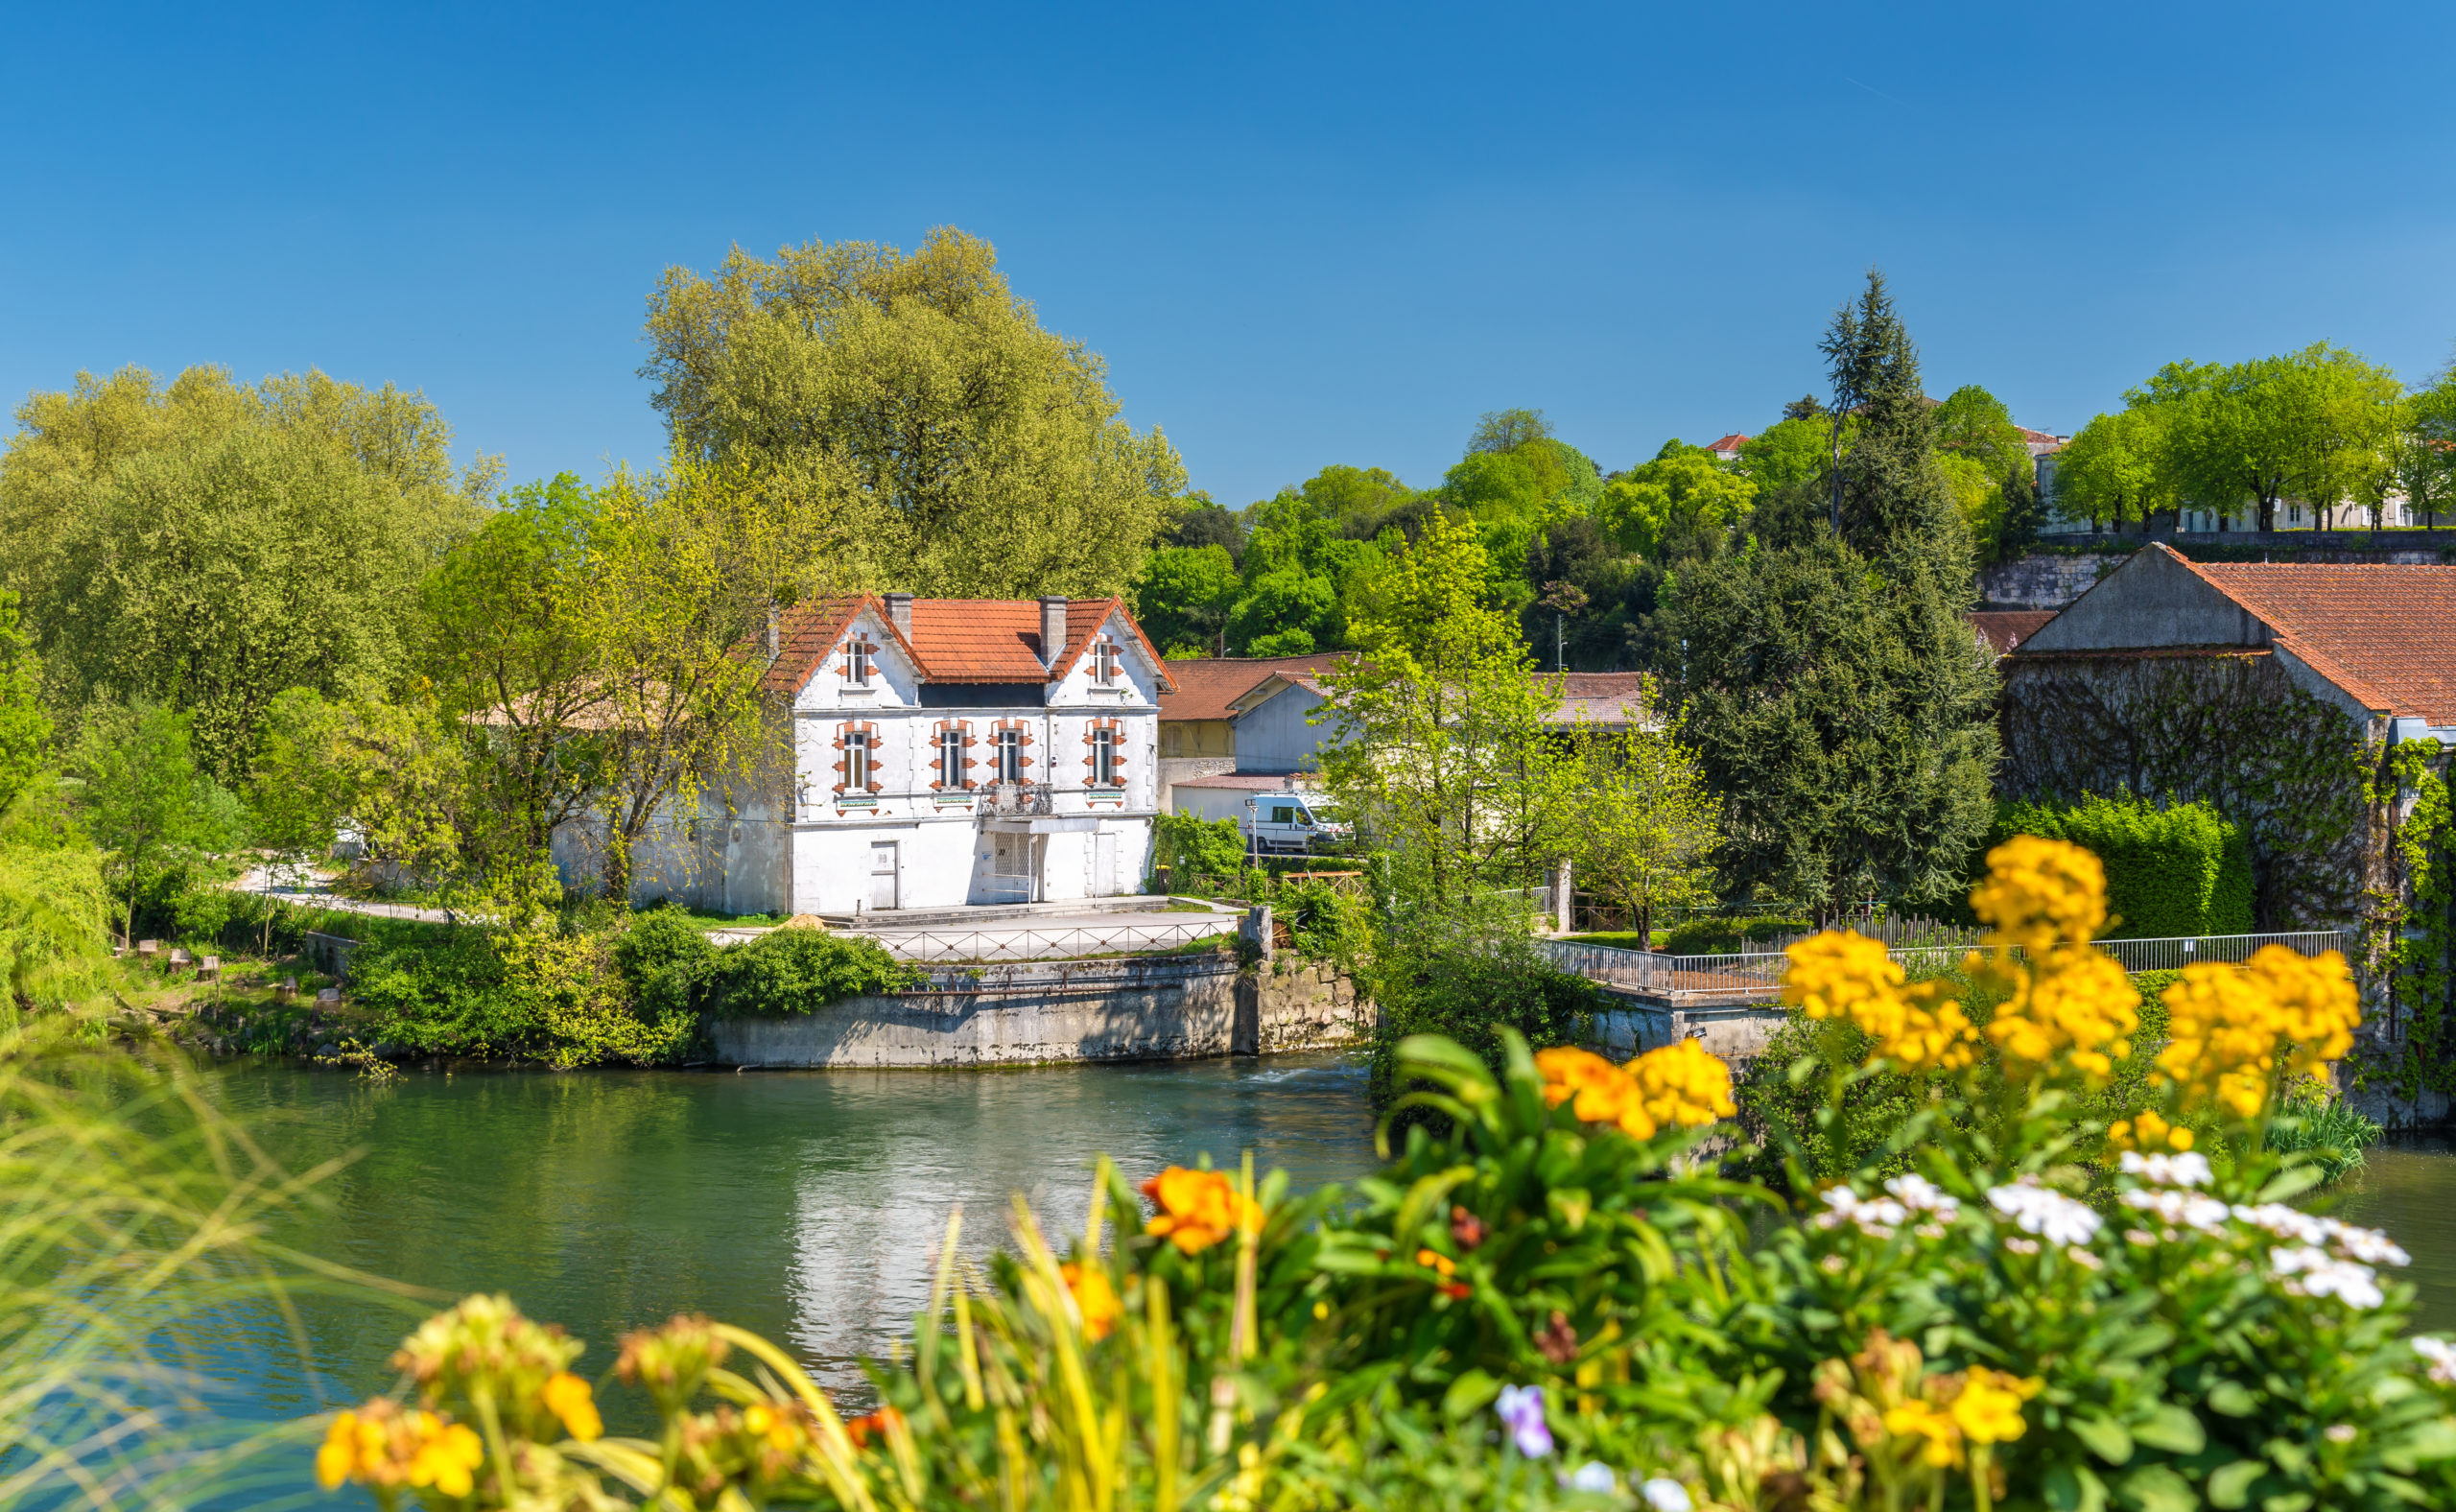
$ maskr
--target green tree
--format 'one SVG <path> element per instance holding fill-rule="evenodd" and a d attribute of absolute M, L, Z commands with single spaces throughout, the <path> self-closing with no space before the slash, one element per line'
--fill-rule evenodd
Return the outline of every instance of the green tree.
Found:
<path fill-rule="evenodd" d="M 1936 461 L 1980 561 L 1996 561 L 2007 530 L 2008 510 L 2007 491 L 2001 480 L 1990 472 L 1985 462 L 1971 455 L 1940 455 Z"/>
<path fill-rule="evenodd" d="M 1683 568 L 1661 612 L 1672 693 L 1686 709 L 1680 732 L 1726 810 L 1719 870 L 1731 888 L 1760 888 L 1828 913 L 1868 896 L 1940 902 L 1965 878 L 1968 855 L 1992 821 L 1991 781 L 1997 757 L 1993 670 L 1963 618 L 1972 602 L 1970 534 L 1935 454 L 1914 349 L 1874 272 L 1859 300 L 1838 312 L 1820 347 L 1831 366 L 1835 413 L 1857 412 L 1847 453 L 1829 443 L 1835 475 L 1824 490 L 1825 520 L 1797 508 L 1772 515 L 1762 507 L 1750 549 Z M 1770 502 L 1795 506 L 1804 500 L 1784 490 Z"/>
<path fill-rule="evenodd" d="M 2169 364 L 2141 388 L 2126 392 L 2128 402 L 2155 412 L 2160 422 L 2162 471 L 2169 484 L 2188 503 L 2223 513 L 2251 505 L 2258 531 L 2274 531 L 2278 502 L 2292 492 L 2316 510 L 2328 511 L 2347 500 L 2392 442 L 2400 426 L 2402 390 L 2393 374 L 2352 353 L 2322 343 L 2293 353 L 2221 366 L 2189 363 Z"/>
<path fill-rule="evenodd" d="M 1983 560 L 1999 560 L 2027 547 L 2046 519 L 2045 503 L 2039 493 L 2036 461 L 2029 453 L 2026 435 L 2013 420 L 2008 407 L 1985 389 L 1971 384 L 1958 389 L 1936 406 L 1931 416 L 1939 458 L 1948 462 L 1957 458 L 1976 466 L 1996 497 L 1974 516 L 1970 506 L 1973 489 L 1964 483 L 1954 485 Z"/>
<path fill-rule="evenodd" d="M 193 715 L 196 756 L 209 775 L 235 783 L 250 767 L 255 733 L 272 697 L 290 686 L 312 685 L 329 692 L 403 675 L 407 651 L 402 605 L 449 541 L 472 525 L 498 470 L 491 459 L 459 474 L 450 462 L 448 427 L 423 398 L 390 388 L 369 391 L 313 372 L 237 387 L 221 369 L 193 368 L 166 388 L 138 368 L 104 380 L 81 373 L 72 391 L 31 396 L 0 467 L 0 572 L 19 591 L 57 701 L 69 708 L 123 696 L 160 700 Z"/>
<path fill-rule="evenodd" d="M 1375 524 L 1416 497 L 1416 492 L 1385 469 L 1331 464 L 1304 483 L 1299 490 L 1316 514 L 1344 529 Z"/>
<path fill-rule="evenodd" d="M 51 723 L 41 705 L 39 661 L 19 622 L 16 594 L 0 589 L 0 812 L 6 812 L 43 768 L 51 735 Z"/>
<path fill-rule="evenodd" d="M 1122 420 L 1099 356 L 1041 325 L 1031 306 L 1012 294 L 988 242 L 940 227 L 913 253 L 859 242 L 783 248 L 772 263 L 734 250 L 712 276 L 670 268 L 650 300 L 647 375 L 676 447 L 696 460 L 744 468 L 791 510 L 813 557 L 840 563 L 848 582 L 958 598 L 1123 593 L 1178 508 L 1186 478 L 1177 454 L 1157 429 L 1138 434 Z"/>
<path fill-rule="evenodd" d="M 1356 650 L 1325 676 L 1332 699 L 1325 718 L 1339 738 L 1321 757 L 1326 781 L 1381 844 L 1403 854 L 1434 904 L 1455 905 L 1476 885 L 1523 883 L 1565 852 L 1572 767 L 1543 719 L 1554 705 L 1553 687 L 1539 678 L 1515 624 L 1484 601 L 1489 563 L 1470 528 L 1438 512 L 1427 516 L 1420 538 L 1391 563 L 1377 608 L 1350 627 Z"/>
<path fill-rule="evenodd" d="M 1833 447 L 1830 419 L 1822 411 L 1785 418 L 1741 445 L 1739 470 L 1762 490 L 1817 484 L 1826 478 Z M 1846 426 L 1841 449 L 1847 457 L 1852 427 Z"/>
<path fill-rule="evenodd" d="M 1629 915 L 1634 930 L 1647 932 L 1658 910 L 1710 900 L 1720 804 L 1704 781 L 1696 760 L 1667 730 L 1636 724 L 1618 731 L 1581 725 L 1574 739 L 1577 762 L 1572 860 L 1580 885 L 1618 903 Z"/>
<path fill-rule="evenodd" d="M 2161 465 L 2160 412 L 2144 406 L 2094 416 L 2054 458 L 2052 506 L 2058 517 L 2095 528 L 2103 521 L 2118 529 L 2129 523 L 2146 529 L 2161 511 L 2170 515 L 2181 507 Z"/>
<path fill-rule="evenodd" d="M 1556 432 L 1541 411 L 1520 408 L 1487 412 L 1480 416 L 1468 443 L 1467 453 L 1506 454 L 1516 452 L 1531 443 L 1552 438 Z"/>
<path fill-rule="evenodd" d="M 1148 636 L 1167 655 L 1225 654 L 1224 636 L 1229 611 L 1241 586 L 1231 553 L 1219 544 L 1164 547 L 1152 553 L 1134 590 L 1135 615 Z"/>
<path fill-rule="evenodd" d="M 86 829 L 108 855 L 105 871 L 123 904 L 123 940 L 131 939 L 139 898 L 148 886 L 186 852 L 209 814 L 201 799 L 201 781 L 191 752 L 187 717 L 163 704 L 142 702 L 89 711 L 76 750 L 75 769 L 82 782 L 81 801 Z"/>
<path fill-rule="evenodd" d="M 1652 558 L 1663 554 L 1666 544 L 1706 532 L 1724 532 L 1746 515 L 1756 497 L 1757 486 L 1747 475 L 1727 467 L 1710 452 L 1673 439 L 1665 443 L 1653 460 L 1605 484 L 1595 516 L 1625 549 Z"/>

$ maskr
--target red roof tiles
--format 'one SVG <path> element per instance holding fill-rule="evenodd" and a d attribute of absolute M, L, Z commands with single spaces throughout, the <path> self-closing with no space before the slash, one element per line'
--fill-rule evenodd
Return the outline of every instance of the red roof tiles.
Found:
<path fill-rule="evenodd" d="M 1165 721 L 1226 720 L 1234 714 L 1231 703 L 1275 674 L 1316 673 L 1331 667 L 1343 653 L 1332 652 L 1307 656 L 1275 658 L 1191 658 L 1169 661 L 1168 671 L 1177 690 L 1160 698 L 1160 717 Z"/>
<path fill-rule="evenodd" d="M 1729 456 L 1736 456 L 1741 446 L 1752 438 L 1747 435 L 1739 433 L 1731 433 L 1712 443 L 1705 449 Z"/>
<path fill-rule="evenodd" d="M 1997 655 L 2008 653 L 2056 617 L 2057 610 L 2019 610 L 2015 611 L 1973 611 L 1964 616 Z"/>
<path fill-rule="evenodd" d="M 885 602 L 872 594 L 812 601 L 782 612 L 779 618 L 779 654 L 763 678 L 764 688 L 788 695 L 799 691 L 861 609 L 867 607 L 920 667 L 925 680 L 945 683 L 1044 683 L 1064 675 L 1089 649 L 1093 637 L 1113 614 L 1122 615 L 1127 627 L 1162 674 L 1164 696 L 1169 685 L 1167 668 L 1119 598 L 1069 601 L 1066 613 L 1066 640 L 1053 670 L 1041 660 L 1041 606 L 1037 601 L 913 599 L 909 640 L 895 631 Z"/>
<path fill-rule="evenodd" d="M 2435 725 L 2456 724 L 2456 566 L 2407 564 L 2269 563 L 2194 563 L 2175 554 L 2190 570 L 2266 624 L 2276 643 L 2375 711 L 2422 717 Z"/>

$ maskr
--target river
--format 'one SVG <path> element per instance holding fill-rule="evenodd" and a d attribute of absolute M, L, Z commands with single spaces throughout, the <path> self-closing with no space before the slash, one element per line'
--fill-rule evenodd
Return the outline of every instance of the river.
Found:
<path fill-rule="evenodd" d="M 1374 1164 L 1360 1060 L 1310 1056 L 982 1072 L 413 1074 L 386 1086 L 278 1063 L 235 1062 L 219 1074 L 229 1103 L 292 1169 L 358 1151 L 277 1237 L 302 1250 L 448 1294 L 498 1289 L 590 1343 L 582 1370 L 602 1371 L 621 1331 L 698 1311 L 785 1340 L 833 1384 L 860 1388 L 854 1358 L 886 1353 L 923 1305 L 949 1209 L 964 1205 L 966 1248 L 978 1255 L 1004 1240 L 1010 1193 L 1027 1193 L 1053 1235 L 1080 1232 L 1094 1156 L 1106 1150 L 1132 1178 L 1204 1155 L 1232 1166 L 1244 1148 L 1305 1187 L 1357 1176 Z M 390 1385 L 385 1360 L 415 1313 L 313 1296 L 302 1305 L 310 1377 L 296 1350 L 267 1336 L 248 1350 L 245 1416 L 293 1417 Z M 2456 1159 L 2444 1142 L 2380 1148 L 2342 1191 L 2341 1217 L 2385 1228 L 2414 1253 L 2424 1328 L 2456 1329 Z"/>

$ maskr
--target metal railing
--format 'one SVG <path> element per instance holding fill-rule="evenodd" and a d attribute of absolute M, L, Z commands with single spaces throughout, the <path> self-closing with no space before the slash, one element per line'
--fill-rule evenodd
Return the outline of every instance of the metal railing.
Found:
<path fill-rule="evenodd" d="M 1042 929 L 1020 925 L 960 929 L 866 930 L 855 932 L 874 940 L 897 958 L 919 962 L 1004 961 L 1074 958 L 1122 953 L 1145 953 L 1177 949 L 1216 935 L 1223 945 L 1232 939 L 1239 924 L 1235 915 L 1212 914 L 1198 917 L 1170 919 L 1123 914 L 1115 924 Z"/>
<path fill-rule="evenodd" d="M 1769 993 L 1780 989 L 1788 959 L 1781 951 L 1682 957 L 1567 940 L 1537 940 L 1536 949 L 1561 970 L 1599 981 L 1651 993 Z M 2194 963 L 2241 963 L 2265 945 L 2280 945 L 2305 957 L 2350 948 L 2350 933 L 2340 929 L 2231 935 L 2099 940 L 2096 946 L 2115 957 L 2127 972 L 2176 970 Z M 1914 977 L 1957 968 L 1968 952 L 1958 945 L 1896 948 L 1887 954 Z"/>

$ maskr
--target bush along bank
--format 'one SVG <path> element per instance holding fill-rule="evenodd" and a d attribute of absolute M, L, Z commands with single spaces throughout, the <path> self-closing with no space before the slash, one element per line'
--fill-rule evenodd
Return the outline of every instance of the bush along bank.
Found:
<path fill-rule="evenodd" d="M 1502 1033 L 1501 1070 L 1436 1036 L 1406 1041 L 1400 1069 L 1430 1121 L 1383 1130 L 1384 1168 L 1353 1190 L 1293 1195 L 1283 1179 L 1171 1167 L 1135 1188 L 1103 1161 L 1080 1238 L 1049 1235 L 1019 1199 L 1012 1248 L 980 1276 L 957 1265 L 952 1222 L 930 1304 L 893 1360 L 868 1366 L 879 1406 L 847 1420 L 780 1348 L 744 1331 L 692 1317 L 632 1335 L 593 1382 L 573 1368 L 583 1346 L 484 1296 L 436 1316 L 404 1342 L 399 1391 L 326 1420 L 318 1476 L 369 1486 L 385 1505 L 1123 1509 L 1646 1508 L 1651 1512 L 1961 1509 L 2404 1508 L 2456 1500 L 2456 1343 L 2400 1337 L 2414 1305 L 2391 1240 L 2284 1205 L 2317 1179 L 2308 1157 L 2265 1147 L 2285 1086 L 2345 1052 L 2357 1011 L 2343 961 L 2278 956 L 2182 974 L 2141 1116 L 2108 1123 L 2086 1108 L 2132 1049 L 2134 989 L 2088 938 L 2104 916 L 2102 874 L 2069 845 L 2005 846 L 1977 910 L 1994 928 L 1999 1009 L 1984 1028 L 1841 934 L 1804 943 L 1789 980 L 1805 1011 L 1864 1036 L 1864 1055 L 1826 1039 L 1815 1069 L 1835 1100 L 1856 1078 L 1906 1069 L 1955 1072 L 1914 1118 L 1919 1169 L 1888 1179 L 1862 1166 L 1801 1199 L 1708 1173 L 1698 1146 L 1732 1110 L 1723 1065 L 1688 1041 L 1620 1065 Z M 598 1393 L 638 1393 L 656 1436 L 607 1438 Z"/>
<path fill-rule="evenodd" d="M 227 997 L 201 1028 L 223 1049 L 331 1055 L 361 1051 L 383 1058 L 437 1057 L 536 1062 L 555 1067 L 678 1064 L 700 1057 L 709 1018 L 803 1014 L 846 998 L 921 985 L 923 975 L 870 941 L 799 928 L 774 929 L 744 944 L 719 948 L 678 909 L 639 911 L 590 910 L 544 915 L 515 927 L 442 926 L 345 915 L 323 921 L 357 935 L 343 1004 L 332 1008 L 283 1003 L 272 990 Z"/>

